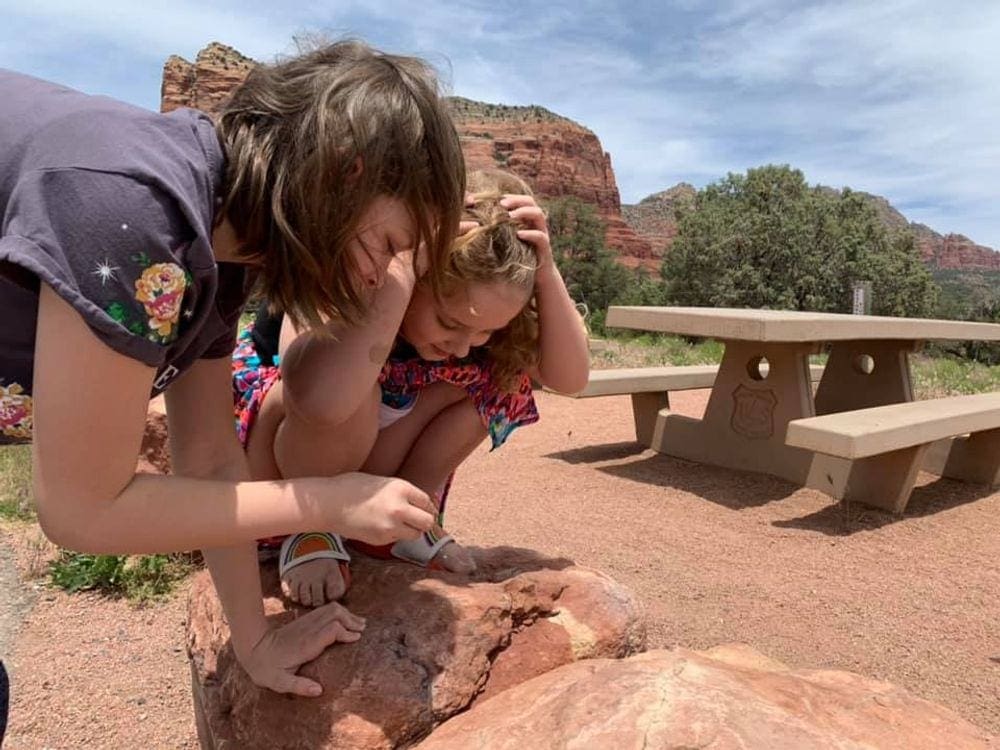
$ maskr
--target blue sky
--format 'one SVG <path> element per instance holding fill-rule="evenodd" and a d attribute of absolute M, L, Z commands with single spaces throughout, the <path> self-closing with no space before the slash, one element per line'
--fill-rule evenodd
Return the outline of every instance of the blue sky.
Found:
<path fill-rule="evenodd" d="M 632 2 L 558 0 L 542 3 L 329 0 L 280 3 L 255 0 L 18 0 L 0 0 L 0 65 L 156 109 L 163 61 L 172 53 L 191 60 L 208 41 L 219 40 L 262 62 L 293 50 L 292 37 L 307 32 L 357 35 L 384 49 L 427 56 L 443 73 L 453 93 L 499 104 L 539 104 L 591 128 L 611 155 L 623 202 L 630 203 L 684 180 L 698 186 L 763 163 L 788 163 L 803 170 L 810 182 L 864 190 L 885 196 L 909 218 L 943 232 L 960 232 L 980 243 L 1000 249 L 1000 212 L 996 198 L 1000 172 L 1000 3 L 977 0 L 842 0 L 835 2 L 764 0 L 636 0 Z"/>

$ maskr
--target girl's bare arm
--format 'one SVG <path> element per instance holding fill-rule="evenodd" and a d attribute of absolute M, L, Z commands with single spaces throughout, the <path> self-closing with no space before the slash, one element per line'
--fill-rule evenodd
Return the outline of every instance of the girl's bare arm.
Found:
<path fill-rule="evenodd" d="M 395 538 L 412 538 L 433 525 L 433 508 L 424 494 L 405 482 L 355 474 L 274 482 L 237 481 L 229 471 L 242 453 L 236 440 L 230 411 L 226 416 L 226 437 L 221 436 L 222 427 L 212 427 L 178 451 L 190 453 L 202 478 L 135 474 L 154 369 L 115 352 L 101 342 L 72 308 L 43 284 L 40 295 L 33 391 L 34 409 L 33 469 L 37 512 L 44 531 L 58 544 L 77 551 L 107 553 L 153 553 L 228 546 L 266 536 L 325 528 L 388 542 Z M 206 393 L 196 408 L 200 417 L 219 416 L 232 405 L 227 384 L 225 398 Z"/>
<path fill-rule="evenodd" d="M 230 626 L 233 645 L 238 659 L 256 684 L 281 692 L 290 692 L 302 695 L 317 695 L 322 688 L 318 683 L 296 674 L 298 667 L 313 658 L 334 642 L 357 640 L 364 623 L 339 605 L 332 605 L 326 613 L 311 612 L 308 617 L 321 620 L 321 627 L 306 629 L 270 628 L 264 614 L 256 543 L 251 542 L 229 547 L 204 549 L 203 553 Z M 167 390 L 167 398 L 172 470 L 179 476 L 239 482 L 248 480 L 250 476 L 245 454 L 233 437 L 232 409 L 228 407 L 231 397 L 231 371 L 229 359 L 200 360 Z"/>
<path fill-rule="evenodd" d="M 549 388 L 564 393 L 573 393 L 581 390 L 586 386 L 589 376 L 589 349 L 586 329 L 553 259 L 544 213 L 531 196 L 510 196 L 504 198 L 500 203 L 510 211 L 511 216 L 524 224 L 526 228 L 519 231 L 518 236 L 535 247 L 539 263 L 535 279 L 535 296 L 539 319 L 539 362 L 534 377 Z"/>
<path fill-rule="evenodd" d="M 297 331 L 286 316 L 282 326 L 280 346 L 282 378 L 285 408 L 293 418 L 306 424 L 325 426 L 341 424 L 354 414 L 371 391 L 388 356 L 413 292 L 415 281 L 412 253 L 397 253 L 388 266 L 383 286 L 374 293 L 371 309 L 366 320 L 356 326 L 328 323 L 323 331 Z"/>

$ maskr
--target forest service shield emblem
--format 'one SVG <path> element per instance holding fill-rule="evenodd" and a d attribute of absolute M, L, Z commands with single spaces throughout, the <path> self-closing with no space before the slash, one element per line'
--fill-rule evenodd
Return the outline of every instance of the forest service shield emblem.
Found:
<path fill-rule="evenodd" d="M 774 410 L 778 399 L 770 389 L 755 389 L 740 385 L 733 393 L 734 404 L 731 420 L 731 427 L 738 434 L 750 439 L 764 439 L 772 437 L 774 433 Z"/>

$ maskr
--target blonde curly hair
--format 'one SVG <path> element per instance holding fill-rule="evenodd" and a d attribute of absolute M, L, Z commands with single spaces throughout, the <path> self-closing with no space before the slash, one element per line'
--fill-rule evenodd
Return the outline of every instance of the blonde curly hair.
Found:
<path fill-rule="evenodd" d="M 477 170 L 466 175 L 473 205 L 466 207 L 462 221 L 474 221 L 479 225 L 458 238 L 453 245 L 443 279 L 442 296 L 449 296 L 471 283 L 506 283 L 529 290 L 533 288 L 538 261 L 535 249 L 516 235 L 520 226 L 498 202 L 506 194 L 533 194 L 528 185 L 517 176 L 500 170 Z M 527 304 L 504 328 L 493 333 L 486 345 L 494 362 L 494 375 L 500 388 L 507 390 L 514 388 L 520 375 L 538 363 L 538 317 L 533 293 Z"/>

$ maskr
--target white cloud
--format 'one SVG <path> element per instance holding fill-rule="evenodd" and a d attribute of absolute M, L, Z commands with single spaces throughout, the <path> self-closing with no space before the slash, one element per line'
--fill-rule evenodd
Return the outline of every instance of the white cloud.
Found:
<path fill-rule="evenodd" d="M 427 56 L 452 79 L 455 94 L 510 104 L 540 104 L 594 130 L 612 157 L 623 200 L 633 202 L 682 180 L 700 184 L 769 161 L 801 167 L 810 181 L 877 192 L 940 231 L 960 231 L 980 242 L 1000 248 L 1000 219 L 993 207 L 994 184 L 1000 168 L 1000 88 L 993 82 L 1000 63 L 1000 4 L 955 0 L 943 5 L 934 0 L 682 0 L 623 3 L 555 1 L 504 6 L 482 0 L 403 2 L 396 0 L 315 0 L 284 6 L 260 0 L 214 2 L 105 0 L 98 8 L 71 0 L 36 0 L 5 11 L 0 38 L 0 64 L 156 106 L 161 62 L 172 52 L 189 58 L 213 38 L 261 60 L 289 50 L 292 36 L 305 29 L 357 34 L 384 48 Z"/>

